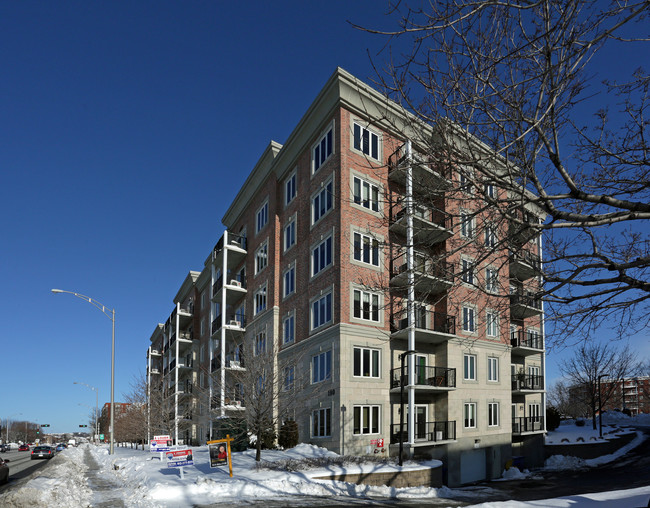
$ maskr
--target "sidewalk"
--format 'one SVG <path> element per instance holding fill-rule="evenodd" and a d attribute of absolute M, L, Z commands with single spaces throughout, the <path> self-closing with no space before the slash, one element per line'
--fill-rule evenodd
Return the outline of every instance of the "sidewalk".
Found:
<path fill-rule="evenodd" d="M 83 461 L 87 467 L 86 476 L 89 487 L 93 493 L 92 507 L 96 508 L 125 508 L 122 490 L 118 485 L 109 478 L 102 474 L 99 465 L 92 455 L 89 447 L 85 447 Z"/>

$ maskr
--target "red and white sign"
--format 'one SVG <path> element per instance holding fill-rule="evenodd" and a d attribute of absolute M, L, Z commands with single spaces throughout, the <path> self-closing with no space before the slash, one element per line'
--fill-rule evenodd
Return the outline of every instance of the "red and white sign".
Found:
<path fill-rule="evenodd" d="M 157 436 L 154 436 L 150 443 L 150 452 L 164 452 L 169 451 L 172 445 L 173 441 L 169 435 L 161 435 Z"/>
<path fill-rule="evenodd" d="M 166 452 L 167 462 L 167 467 L 180 467 L 189 465 L 193 465 L 193 457 L 191 449 L 184 449 L 180 450 L 175 450 Z"/>

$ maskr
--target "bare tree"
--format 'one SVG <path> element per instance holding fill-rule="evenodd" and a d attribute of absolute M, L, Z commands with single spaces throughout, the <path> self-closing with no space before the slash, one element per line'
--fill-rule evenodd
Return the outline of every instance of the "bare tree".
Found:
<path fill-rule="evenodd" d="M 215 419 L 228 417 L 222 420 L 226 425 L 229 420 L 231 433 L 235 439 L 248 438 L 248 434 L 252 434 L 256 440 L 256 461 L 261 461 L 261 451 L 265 443 L 273 443 L 280 426 L 285 420 L 294 419 L 305 402 L 306 391 L 309 386 L 308 369 L 301 368 L 302 355 L 298 352 L 299 346 L 295 346 L 291 354 L 282 355 L 277 340 L 259 333 L 247 347 L 235 346 L 225 366 L 227 371 L 221 379 L 222 370 L 218 367 L 213 374 L 212 414 Z M 223 414 L 220 405 L 222 387 L 225 395 Z"/>
<path fill-rule="evenodd" d="M 546 314 L 561 321 L 562 336 L 588 336 L 601 325 L 618 325 L 621 337 L 648 325 L 650 243 L 648 237 L 650 213 L 648 123 L 650 77 L 640 68 L 628 75 L 602 76 L 621 52 L 648 47 L 644 30 L 650 5 L 647 0 L 602 2 L 580 1 L 430 1 L 423 7 L 411 8 L 401 1 L 388 13 L 397 19 L 396 30 L 382 31 L 364 27 L 369 32 L 388 36 L 386 68 L 378 72 L 383 89 L 414 115 L 414 126 L 394 126 L 414 141 L 422 159 L 437 164 L 442 175 L 460 172 L 459 185 L 484 193 L 486 209 L 470 211 L 477 217 L 488 209 L 506 247 L 516 251 L 544 233 L 544 290 L 537 291 L 548 303 Z M 492 184 L 503 192 L 487 191 Z M 483 259 L 490 257 L 490 249 L 484 249 Z"/>
<path fill-rule="evenodd" d="M 570 387 L 578 397 L 579 401 L 589 407 L 593 422 L 593 428 L 596 429 L 596 415 L 599 401 L 598 384 L 598 377 L 604 375 L 609 382 L 601 384 L 601 402 L 604 407 L 615 393 L 618 385 L 624 378 L 636 374 L 639 368 L 635 355 L 627 346 L 618 349 L 610 344 L 583 343 L 573 357 L 560 363 L 560 370 L 570 383 Z"/>

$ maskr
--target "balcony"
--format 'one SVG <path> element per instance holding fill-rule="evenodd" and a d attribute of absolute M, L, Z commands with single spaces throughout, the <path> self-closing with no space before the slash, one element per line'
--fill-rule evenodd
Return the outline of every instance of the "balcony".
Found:
<path fill-rule="evenodd" d="M 245 370 L 245 365 L 243 359 L 235 359 L 231 355 L 227 355 L 225 365 L 226 369 L 235 370 Z M 211 360 L 210 366 L 211 372 L 215 372 L 221 368 L 221 359 L 219 355 Z"/>
<path fill-rule="evenodd" d="M 415 386 L 416 390 L 421 390 L 425 392 L 430 392 L 449 391 L 456 388 L 456 368 L 451 368 L 428 366 L 421 366 L 417 365 L 415 371 Z M 391 370 L 391 392 L 399 392 L 401 388 L 400 384 L 401 368 L 396 368 Z M 405 365 L 403 381 L 405 388 L 408 384 L 408 370 Z"/>
<path fill-rule="evenodd" d="M 519 293 L 510 294 L 510 308 L 511 318 L 520 319 L 528 318 L 542 314 L 542 303 L 541 299 L 537 298 L 531 293 L 527 294 Z"/>
<path fill-rule="evenodd" d="M 161 352 L 159 350 L 155 349 L 151 349 L 149 353 L 151 357 L 152 356 L 161 356 Z"/>
<path fill-rule="evenodd" d="M 414 243 L 421 244 L 429 246 L 444 241 L 452 236 L 453 218 L 450 214 L 435 208 L 428 208 L 417 204 L 414 206 L 413 221 Z M 406 210 L 402 208 L 394 213 L 392 206 L 389 230 L 406 237 L 407 233 L 407 217 Z"/>
<path fill-rule="evenodd" d="M 389 157 L 389 172 L 388 176 L 389 180 L 404 186 L 406 185 L 406 179 L 407 169 L 410 165 L 412 169 L 412 180 L 417 183 L 420 188 L 425 188 L 430 192 L 437 189 L 441 191 L 448 190 L 451 186 L 451 177 L 449 168 L 438 167 L 433 164 L 426 161 L 424 157 L 414 152 L 412 158 L 409 162 L 404 145 Z"/>
<path fill-rule="evenodd" d="M 415 445 L 442 445 L 456 440 L 456 421 L 434 421 L 432 422 L 416 422 L 415 427 Z M 391 424 L 391 432 L 390 445 L 400 444 L 400 424 Z M 408 428 L 405 422 L 402 427 L 402 441 L 406 443 L 408 439 Z"/>
<path fill-rule="evenodd" d="M 512 433 L 518 435 L 533 433 L 537 433 L 544 432 L 544 418 L 540 416 L 536 417 L 516 417 L 512 419 Z"/>
<path fill-rule="evenodd" d="M 422 309 L 418 309 L 415 313 L 415 339 L 419 342 L 431 344 L 442 344 L 455 336 L 455 316 L 451 316 L 446 314 Z M 397 315 L 394 315 L 391 324 L 392 338 L 403 339 L 408 339 L 408 318 L 406 310 Z"/>
<path fill-rule="evenodd" d="M 414 264 L 414 283 L 415 291 L 427 294 L 436 294 L 448 290 L 453 284 L 454 265 L 450 263 L 440 261 L 435 263 L 430 260 L 425 261 L 423 258 L 417 258 Z M 390 282 L 391 286 L 399 288 L 408 288 L 408 273 L 407 264 L 404 263 L 392 269 Z"/>
<path fill-rule="evenodd" d="M 509 226 L 509 235 L 515 244 L 522 244 L 532 239 L 539 234 L 539 228 L 540 220 L 538 217 L 521 206 L 517 207 L 519 208 L 509 210 L 512 217 Z"/>
<path fill-rule="evenodd" d="M 158 375 L 160 374 L 160 370 L 157 368 L 151 368 L 150 370 L 150 374 L 154 374 Z"/>
<path fill-rule="evenodd" d="M 223 256 L 226 255 L 226 265 L 228 269 L 233 269 L 240 265 L 244 260 L 247 254 L 247 240 L 245 236 L 238 235 L 231 232 L 227 231 L 216 244 L 211 254 L 211 260 L 217 267 L 222 267 L 223 263 Z"/>
<path fill-rule="evenodd" d="M 512 385 L 512 392 L 521 394 L 537 392 L 544 392 L 544 376 L 533 374 L 528 374 L 518 373 L 513 376 L 511 381 Z"/>
<path fill-rule="evenodd" d="M 510 341 L 513 355 L 522 356 L 527 356 L 542 353 L 544 350 L 543 336 L 536 332 L 525 332 L 521 330 L 515 330 L 510 332 Z"/>
<path fill-rule="evenodd" d="M 246 325 L 246 320 L 245 316 L 233 314 L 228 317 L 226 321 L 225 328 L 230 331 L 235 332 L 244 333 Z M 222 327 L 221 321 L 222 319 L 222 315 L 218 315 L 212 322 L 211 330 L 213 337 Z"/>
<path fill-rule="evenodd" d="M 243 298 L 244 298 L 247 292 L 245 278 L 237 276 L 229 271 L 227 275 L 225 284 L 222 276 L 220 277 L 214 282 L 212 292 L 212 300 L 221 303 L 222 301 L 222 292 L 225 291 L 226 303 L 227 306 L 233 306 Z"/>
<path fill-rule="evenodd" d="M 509 261 L 510 277 L 523 281 L 541 273 L 541 262 L 539 256 L 536 255 L 528 251 L 522 250 L 509 253 Z"/>

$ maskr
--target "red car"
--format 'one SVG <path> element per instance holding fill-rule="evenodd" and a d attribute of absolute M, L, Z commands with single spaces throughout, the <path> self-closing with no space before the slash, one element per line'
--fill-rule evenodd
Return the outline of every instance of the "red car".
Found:
<path fill-rule="evenodd" d="M 18 451 L 28 451 L 30 450 L 29 445 L 25 444 L 23 444 L 19 446 Z"/>

